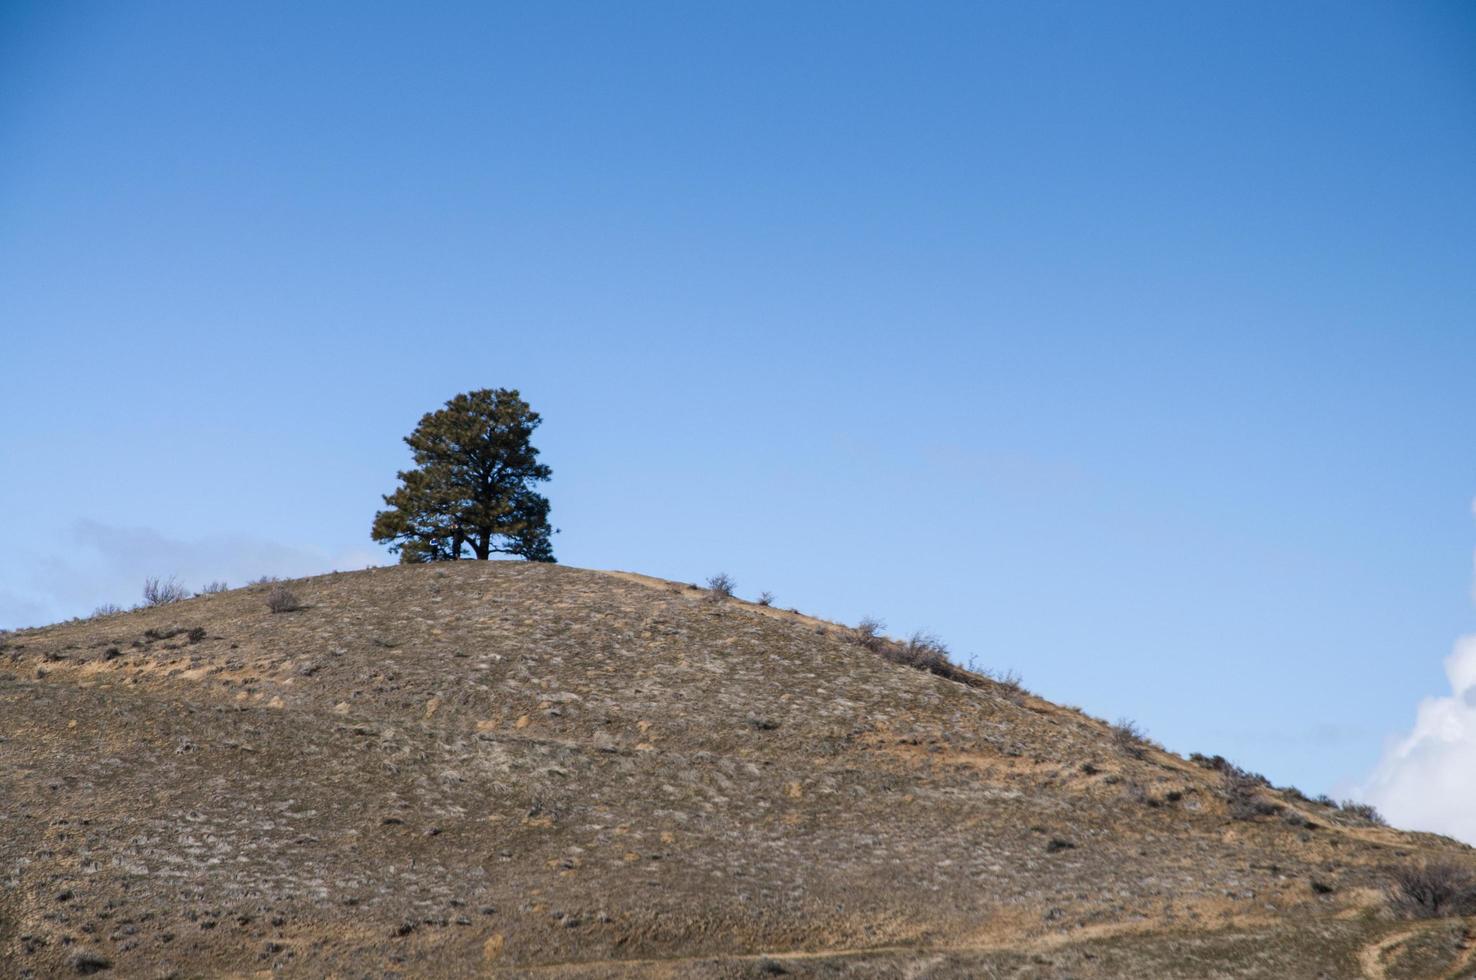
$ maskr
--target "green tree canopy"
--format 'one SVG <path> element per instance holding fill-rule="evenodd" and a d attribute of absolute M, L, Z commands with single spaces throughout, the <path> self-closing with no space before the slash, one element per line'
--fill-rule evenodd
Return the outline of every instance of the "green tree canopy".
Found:
<path fill-rule="evenodd" d="M 383 498 L 389 508 L 376 513 L 371 532 L 374 541 L 387 542 L 403 563 L 463 559 L 468 548 L 475 559 L 486 560 L 495 553 L 516 555 L 532 561 L 553 562 L 548 500 L 532 488 L 551 477 L 551 468 L 537 461 L 538 453 L 529 440 L 541 419 L 514 389 L 483 389 L 455 396 L 440 410 L 426 414 L 405 441 L 410 448 L 417 468 L 399 472 L 400 487 Z"/>

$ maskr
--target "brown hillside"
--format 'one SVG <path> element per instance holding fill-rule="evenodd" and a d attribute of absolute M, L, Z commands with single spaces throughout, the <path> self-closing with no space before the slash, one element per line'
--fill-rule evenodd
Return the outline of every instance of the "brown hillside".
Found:
<path fill-rule="evenodd" d="M 290 583 L 307 608 L 272 615 L 263 585 L 132 613 L 0 636 L 0 976 L 50 976 L 109 969 L 118 975 L 693 977 L 805 976 L 958 977 L 1458 976 L 1473 969 L 1466 921 L 1394 919 L 1381 899 L 1391 867 L 1437 856 L 1474 864 L 1469 850 L 1445 839 L 1364 825 L 1335 810 L 1263 788 L 1249 795 L 1267 813 L 1233 820 L 1220 772 L 1116 739 L 1100 721 L 984 680 L 974 687 L 892 663 L 858 645 L 846 628 L 643 577 L 544 565 L 468 562 L 331 575 Z"/>

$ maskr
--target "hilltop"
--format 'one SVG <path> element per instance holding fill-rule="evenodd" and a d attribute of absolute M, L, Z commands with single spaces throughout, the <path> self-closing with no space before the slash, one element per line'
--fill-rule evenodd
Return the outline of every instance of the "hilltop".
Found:
<path fill-rule="evenodd" d="M 289 583 L 305 608 L 273 615 L 263 585 L 0 637 L 0 976 L 113 972 L 128 976 L 226 974 L 613 977 L 886 976 L 1454 976 L 1473 967 L 1466 919 L 1397 920 L 1385 908 L 1391 868 L 1437 858 L 1476 865 L 1470 850 L 1445 838 L 1398 831 L 1242 778 L 1217 760 L 1188 761 L 1083 714 L 982 676 L 949 679 L 878 656 L 847 627 L 647 577 L 540 564 L 459 562 L 328 575 Z"/>

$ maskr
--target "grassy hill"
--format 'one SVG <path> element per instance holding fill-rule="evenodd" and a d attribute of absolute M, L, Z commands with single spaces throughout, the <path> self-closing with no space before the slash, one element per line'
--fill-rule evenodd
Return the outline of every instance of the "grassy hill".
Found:
<path fill-rule="evenodd" d="M 1471 850 L 1441 837 L 1400 832 L 1245 778 L 1213 760 L 1188 761 L 1078 712 L 974 674 L 951 679 L 895 662 L 896 645 L 865 644 L 848 628 L 646 577 L 547 565 L 465 562 L 330 575 L 288 583 L 305 608 L 273 615 L 264 585 L 0 637 L 0 976 L 112 972 L 129 976 L 248 974 L 609 977 L 1454 976 L 1474 969 L 1467 920 L 1396 918 L 1385 899 L 1395 869 L 1440 859 L 1476 866 Z"/>

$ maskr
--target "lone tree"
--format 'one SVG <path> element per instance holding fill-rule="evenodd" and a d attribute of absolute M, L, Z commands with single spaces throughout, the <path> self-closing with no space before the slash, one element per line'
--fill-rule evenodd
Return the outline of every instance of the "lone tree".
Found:
<path fill-rule="evenodd" d="M 399 553 L 402 564 L 462 559 L 467 548 L 477 560 L 486 560 L 495 553 L 516 555 L 532 561 L 553 562 L 548 500 L 532 488 L 552 475 L 549 467 L 540 463 L 529 438 L 542 420 L 514 389 L 483 389 L 455 396 L 440 410 L 426 414 L 405 441 L 411 449 L 416 468 L 398 473 L 400 487 L 383 498 L 390 508 L 376 513 L 371 532 L 374 541 L 390 542 L 390 551 Z"/>

